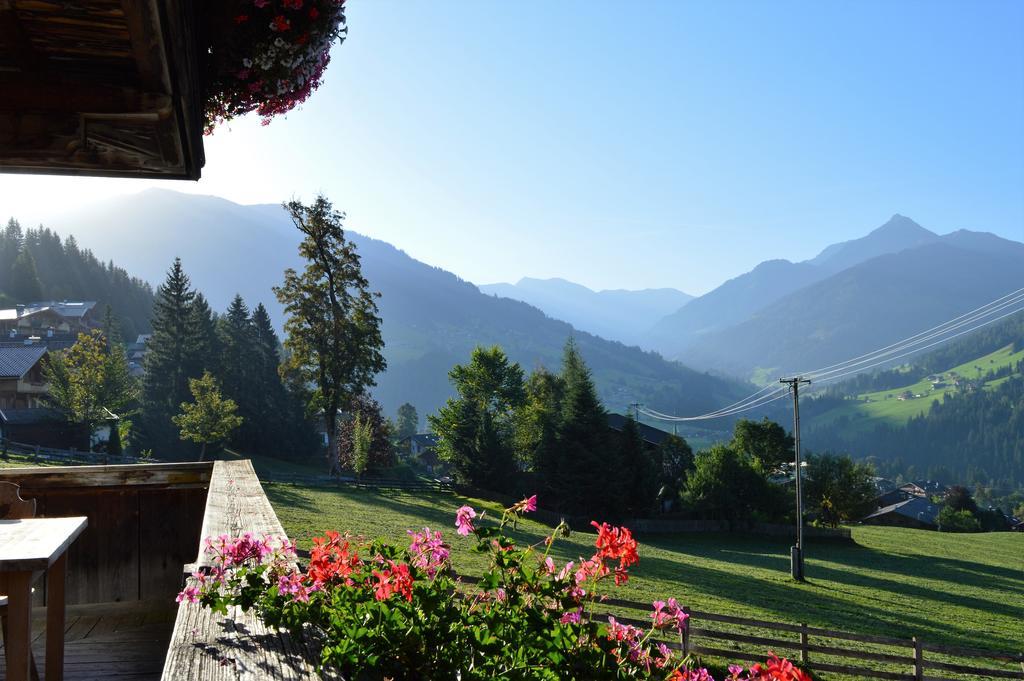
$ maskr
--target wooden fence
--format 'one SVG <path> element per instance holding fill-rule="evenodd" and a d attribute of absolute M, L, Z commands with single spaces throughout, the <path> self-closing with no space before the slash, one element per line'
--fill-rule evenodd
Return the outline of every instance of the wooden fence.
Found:
<path fill-rule="evenodd" d="M 11 453 L 27 458 L 32 464 L 49 463 L 72 464 L 79 463 L 101 465 L 139 463 L 160 463 L 158 459 L 137 457 L 126 455 L 112 455 L 102 452 L 56 449 L 16 442 L 4 439 L 0 441 L 0 458 L 7 459 Z"/>
<path fill-rule="evenodd" d="M 819 676 L 830 679 L 833 675 L 900 681 L 960 681 L 964 678 L 1024 679 L 1024 654 L 925 643 L 918 636 L 907 639 L 855 633 L 809 626 L 803 623 L 783 623 L 687 609 L 689 616 L 688 626 L 677 640 L 665 644 L 684 653 L 726 661 L 763 662 L 769 651 L 796 660 Z M 621 622 L 643 627 L 649 626 L 650 620 L 632 618 L 621 613 L 650 612 L 651 605 L 617 599 L 608 599 L 603 602 Z"/>
<path fill-rule="evenodd" d="M 319 486 L 342 487 L 370 490 L 386 490 L 416 492 L 450 492 L 454 489 L 451 484 L 440 480 L 420 479 L 407 479 L 376 477 L 357 478 L 324 476 L 275 475 L 268 478 L 265 482 Z"/>

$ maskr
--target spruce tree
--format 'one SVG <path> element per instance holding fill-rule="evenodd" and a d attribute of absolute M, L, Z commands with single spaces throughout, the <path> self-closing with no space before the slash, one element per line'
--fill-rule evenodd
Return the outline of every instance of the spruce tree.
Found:
<path fill-rule="evenodd" d="M 40 301 L 43 297 L 42 285 L 39 279 L 34 258 L 29 250 L 23 247 L 13 262 L 10 273 L 10 295 L 20 303 L 26 303 Z"/>
<path fill-rule="evenodd" d="M 619 506 L 620 468 L 616 448 L 606 446 L 609 438 L 607 415 L 597 395 L 590 371 L 586 365 L 574 341 L 570 339 L 565 346 L 561 375 L 565 387 L 558 433 L 558 460 L 556 466 L 558 473 L 553 486 L 563 503 L 575 513 L 609 512 Z"/>
<path fill-rule="evenodd" d="M 152 318 L 153 334 L 147 345 L 142 401 L 141 437 L 144 448 L 160 450 L 166 447 L 174 448 L 177 437 L 177 430 L 171 420 L 178 412 L 181 404 L 191 399 L 189 380 L 202 374 L 195 372 L 194 348 L 195 332 L 193 303 L 196 296 L 182 267 L 180 259 L 176 258 L 163 284 L 158 288 Z"/>
<path fill-rule="evenodd" d="M 252 396 L 245 406 L 252 411 L 248 418 L 248 425 L 254 439 L 254 452 L 282 457 L 294 456 L 308 448 L 308 436 L 300 431 L 308 429 L 302 414 L 302 404 L 290 405 L 290 397 L 286 390 L 280 374 L 280 343 L 264 304 L 259 303 L 253 311 L 250 320 L 253 348 L 249 359 Z"/>
<path fill-rule="evenodd" d="M 236 294 L 229 306 L 227 312 L 218 319 L 217 328 L 221 350 L 220 375 L 223 393 L 227 397 L 235 401 L 245 422 L 232 436 L 233 445 L 244 450 L 250 450 L 258 441 L 259 422 L 266 418 L 266 414 L 260 413 L 256 404 L 254 365 L 256 357 L 255 333 L 251 322 L 249 310 L 241 296 Z"/>
<path fill-rule="evenodd" d="M 217 331 L 217 320 L 204 295 L 196 290 L 190 309 L 187 341 L 186 369 L 190 378 L 199 377 L 207 370 L 217 376 L 221 371 L 221 343 Z"/>

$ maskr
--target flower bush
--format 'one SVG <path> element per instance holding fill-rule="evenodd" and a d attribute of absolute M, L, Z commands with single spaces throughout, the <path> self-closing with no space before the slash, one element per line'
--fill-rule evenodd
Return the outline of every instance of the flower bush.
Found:
<path fill-rule="evenodd" d="M 667 636 L 678 638 L 687 626 L 688 615 L 675 599 L 653 602 L 647 625 L 595 616 L 603 581 L 621 585 L 629 579 L 629 569 L 639 561 L 638 545 L 628 528 L 593 523 L 597 533 L 594 555 L 560 565 L 548 554 L 557 538 L 569 532 L 564 524 L 539 543 L 520 548 L 506 535 L 505 528 L 536 508 L 535 495 L 507 508 L 498 523 L 487 523 L 485 515 L 465 505 L 456 511 L 456 533 L 474 540 L 473 550 L 490 555 L 489 566 L 475 585 L 465 584 L 452 570 L 449 547 L 439 530 L 409 531 L 410 544 L 402 549 L 381 541 L 365 542 L 332 531 L 315 540 L 305 571 L 295 567 L 295 546 L 288 540 L 253 536 L 209 538 L 206 542 L 211 568 L 193 575 L 177 600 L 199 603 L 227 616 L 230 606 L 254 611 L 266 624 L 312 637 L 321 644 L 321 665 L 336 669 L 350 679 L 654 679 L 672 681 L 714 681 L 708 669 L 666 645 Z M 748 670 L 732 665 L 721 681 L 810 681 L 808 676 L 789 662 L 773 656 Z"/>
<path fill-rule="evenodd" d="M 230 2 L 214 3 L 209 7 L 210 47 L 206 65 L 206 90 L 205 130 L 208 135 L 218 124 L 255 110 L 267 125 L 274 115 L 285 113 L 306 100 L 319 85 L 330 58 L 331 45 L 344 39 L 345 29 L 344 0 L 235 0 Z"/>

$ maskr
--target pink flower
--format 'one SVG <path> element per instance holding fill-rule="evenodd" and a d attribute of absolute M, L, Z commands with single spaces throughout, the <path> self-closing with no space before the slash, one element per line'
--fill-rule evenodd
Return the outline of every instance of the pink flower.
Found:
<path fill-rule="evenodd" d="M 557 570 L 554 560 L 550 556 L 545 559 L 544 564 L 545 570 L 547 574 L 554 574 Z"/>
<path fill-rule="evenodd" d="M 200 592 L 199 588 L 196 586 L 187 586 L 176 596 L 176 602 L 180 603 L 184 601 L 191 603 L 196 603 Z"/>
<path fill-rule="evenodd" d="M 739 665 L 731 664 L 727 667 L 730 674 L 730 679 L 738 680 L 739 674 L 743 672 L 743 667 Z"/>
<path fill-rule="evenodd" d="M 576 609 L 578 610 L 564 612 L 560 618 L 560 623 L 565 624 L 575 624 L 581 622 L 581 609 Z"/>
<path fill-rule="evenodd" d="M 422 533 L 407 531 L 411 538 L 409 550 L 413 558 L 412 563 L 416 567 L 425 571 L 432 578 L 448 559 L 450 552 L 448 547 L 443 541 L 440 531 L 432 531 L 426 526 Z"/>
<path fill-rule="evenodd" d="M 526 499 L 526 503 L 524 509 L 525 512 L 533 512 L 537 510 L 537 495 L 535 494 Z"/>
<path fill-rule="evenodd" d="M 270 0 L 254 0 L 253 4 L 258 8 L 263 8 L 270 4 Z"/>
<path fill-rule="evenodd" d="M 459 535 L 466 536 L 475 529 L 471 520 L 477 516 L 476 512 L 468 505 L 464 505 L 457 510 L 455 526 Z"/>

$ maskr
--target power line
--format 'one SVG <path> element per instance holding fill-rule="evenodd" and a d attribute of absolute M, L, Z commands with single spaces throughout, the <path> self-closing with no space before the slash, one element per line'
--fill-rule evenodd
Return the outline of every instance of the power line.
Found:
<path fill-rule="evenodd" d="M 974 323 L 997 312 L 1024 302 L 1024 287 L 938 325 L 897 342 L 851 359 L 801 374 L 814 379 L 818 383 L 826 383 L 885 364 L 941 344 L 1022 311 L 1024 307 L 1015 309 L 977 324 Z M 647 408 L 636 408 L 650 418 L 664 421 L 681 422 L 716 419 L 748 411 L 786 397 L 790 390 L 768 385 L 739 401 L 708 413 L 692 416 L 679 416 L 666 414 Z M 952 331 L 969 324 L 975 325 L 951 335 Z M 924 345 L 920 344 L 938 337 L 941 339 Z"/>
<path fill-rule="evenodd" d="M 915 343 L 922 339 L 920 337 L 940 330 L 967 317 L 983 317 L 995 310 L 983 311 L 990 307 L 998 304 L 1001 310 L 1008 304 L 1013 304 L 1024 299 L 1024 288 L 1021 288 L 977 308 L 929 329 L 879 349 L 839 363 L 831 365 L 809 372 L 799 372 L 803 374 L 820 373 L 882 352 L 896 347 Z M 1003 303 L 1009 298 L 1013 298 L 1015 300 Z"/>

